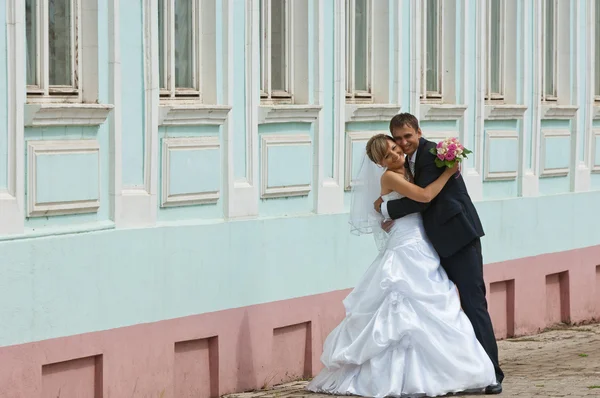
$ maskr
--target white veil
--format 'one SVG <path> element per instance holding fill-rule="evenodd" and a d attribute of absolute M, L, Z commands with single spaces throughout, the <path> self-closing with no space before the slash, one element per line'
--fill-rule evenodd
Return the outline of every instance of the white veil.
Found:
<path fill-rule="evenodd" d="M 351 227 L 351 233 L 356 235 L 373 234 L 377 246 L 380 251 L 384 248 L 387 241 L 387 235 L 381 227 L 383 216 L 374 210 L 374 202 L 379 198 L 381 190 L 380 181 L 385 169 L 371 161 L 368 157 L 365 151 L 357 177 L 353 180 L 353 184 L 351 192 L 351 205 L 349 223 Z"/>

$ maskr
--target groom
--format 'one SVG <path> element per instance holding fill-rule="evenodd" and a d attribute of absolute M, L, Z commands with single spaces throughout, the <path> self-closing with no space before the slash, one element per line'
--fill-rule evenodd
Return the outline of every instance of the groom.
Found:
<path fill-rule="evenodd" d="M 486 387 L 486 394 L 498 394 L 502 392 L 502 381 L 504 377 L 498 361 L 498 351 L 491 320 L 487 310 L 486 291 L 483 275 L 483 264 L 480 239 L 484 234 L 481 223 L 475 208 L 468 194 L 463 178 L 457 178 L 451 178 L 435 200 L 428 204 L 419 203 L 406 198 L 391 201 L 382 206 L 381 197 L 375 203 L 375 209 L 389 219 L 395 220 L 416 212 L 421 212 L 426 233 L 440 257 L 442 266 L 450 279 L 457 285 L 460 295 L 462 307 L 473 326 L 477 338 L 489 356 L 494 365 L 498 384 Z M 402 113 L 393 117 L 390 123 L 390 131 L 394 139 L 406 155 L 406 167 L 411 173 L 417 185 L 424 188 L 438 178 L 445 169 L 435 166 L 435 156 L 428 152 L 436 144 L 421 137 L 422 133 L 417 118 L 410 113 Z M 383 228 L 388 229 L 393 221 L 389 221 Z"/>

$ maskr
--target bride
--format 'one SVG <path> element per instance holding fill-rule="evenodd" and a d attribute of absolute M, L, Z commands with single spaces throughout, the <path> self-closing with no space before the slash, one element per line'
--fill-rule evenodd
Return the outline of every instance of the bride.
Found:
<path fill-rule="evenodd" d="M 326 368 L 306 387 L 309 391 L 342 395 L 357 395 L 375 397 L 418 395 L 437 396 L 455 392 L 483 389 L 496 382 L 494 368 L 488 356 L 476 338 L 472 325 L 461 309 L 459 296 L 455 286 L 448 278 L 440 263 L 438 255 L 425 235 L 421 215 L 416 213 L 395 221 L 394 225 L 387 236 L 380 228 L 381 217 L 372 210 L 372 203 L 381 194 L 386 201 L 404 197 L 426 203 L 436 197 L 450 178 L 457 172 L 457 167 L 446 169 L 438 179 L 425 188 L 413 184 L 405 170 L 403 152 L 390 136 L 380 133 L 367 142 L 366 153 L 371 162 L 364 160 L 353 191 L 350 223 L 355 233 L 374 233 L 380 252 L 357 285 L 344 301 L 347 316 L 326 339 L 321 360 Z"/>

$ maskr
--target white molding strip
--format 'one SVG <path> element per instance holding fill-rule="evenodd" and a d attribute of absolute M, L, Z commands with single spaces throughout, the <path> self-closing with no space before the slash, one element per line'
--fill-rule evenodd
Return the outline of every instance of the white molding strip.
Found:
<path fill-rule="evenodd" d="M 161 104 L 159 107 L 159 126 L 184 126 L 207 125 L 223 125 L 227 119 L 229 113 L 232 107 L 225 105 L 180 104 Z"/>
<path fill-rule="evenodd" d="M 547 138 L 557 137 L 561 137 L 570 138 L 571 134 L 569 130 L 565 129 L 542 129 L 541 133 L 540 164 L 540 177 L 553 177 L 568 176 L 570 169 L 570 163 L 567 167 L 555 168 L 546 168 L 545 164 L 547 153 L 546 142 Z M 568 152 L 570 155 L 570 148 Z"/>
<path fill-rule="evenodd" d="M 600 141 L 600 129 L 593 129 L 591 137 L 591 157 L 590 161 L 591 167 L 591 173 L 597 174 L 600 173 L 600 159 L 598 160 L 595 159 L 595 155 Z"/>
<path fill-rule="evenodd" d="M 292 135 L 288 134 L 274 135 L 262 135 L 261 140 L 261 198 L 275 198 L 299 196 L 307 196 L 311 190 L 311 184 L 307 184 L 287 186 L 268 186 L 268 154 L 269 148 L 280 146 L 312 146 L 311 136 L 304 134 L 296 134 Z"/>
<path fill-rule="evenodd" d="M 344 191 L 350 191 L 353 186 L 352 174 L 353 162 L 353 144 L 359 142 L 364 142 L 365 146 L 369 139 L 373 136 L 382 133 L 379 131 L 363 131 L 359 132 L 346 132 L 345 153 L 344 183 Z"/>
<path fill-rule="evenodd" d="M 524 115 L 528 108 L 526 105 L 508 104 L 486 104 L 485 107 L 485 120 L 511 120 L 522 119 Z"/>
<path fill-rule="evenodd" d="M 578 106 L 574 105 L 547 105 L 541 104 L 541 119 L 552 119 L 569 120 L 575 117 L 579 108 Z"/>
<path fill-rule="evenodd" d="M 393 104 L 346 104 L 345 108 L 346 110 L 346 122 L 388 122 L 397 114 L 401 112 L 401 105 Z"/>
<path fill-rule="evenodd" d="M 113 105 L 105 104 L 65 103 L 38 103 L 34 104 L 26 104 L 24 114 L 25 126 L 37 127 L 40 126 L 95 126 L 104 124 L 114 107 Z"/>
<path fill-rule="evenodd" d="M 232 106 L 234 97 L 233 77 L 238 57 L 243 58 L 245 67 L 245 80 L 246 102 L 244 124 L 239 126 L 234 125 L 234 117 L 228 119 L 229 127 L 226 143 L 228 148 L 226 161 L 228 169 L 228 189 L 226 205 L 226 218 L 249 218 L 258 216 L 259 193 L 257 184 L 258 178 L 258 108 L 260 100 L 259 79 L 254 78 L 259 75 L 260 66 L 259 27 L 259 0 L 250 0 L 243 2 L 245 11 L 244 15 L 245 29 L 245 51 L 243 57 L 234 51 L 234 35 L 237 30 L 234 21 L 234 8 L 238 3 L 233 0 L 227 0 L 227 24 L 226 28 L 228 37 L 227 44 L 227 75 L 230 81 L 226 83 L 228 95 L 227 103 Z M 234 157 L 242 155 L 234 152 L 234 131 L 244 131 L 236 139 L 244 136 L 245 159 L 244 170 L 232 170 Z M 244 112 L 244 109 L 234 109 L 233 112 Z"/>
<path fill-rule="evenodd" d="M 344 203 L 343 188 L 333 176 L 338 167 L 335 162 L 339 159 L 335 152 L 340 148 L 326 149 L 331 148 L 327 143 L 337 140 L 338 133 L 335 126 L 339 123 L 336 116 L 338 107 L 336 93 L 337 81 L 332 86 L 331 82 L 325 81 L 325 33 L 331 26 L 325 23 L 324 16 L 324 2 L 320 0 L 311 0 L 313 4 L 314 15 L 316 19 L 317 32 L 313 37 L 314 46 L 316 50 L 313 62 L 315 72 L 314 77 L 313 97 L 315 98 L 315 103 L 322 106 L 325 102 L 325 88 L 329 87 L 333 89 L 334 101 L 332 109 L 334 121 L 334 129 L 330 125 L 326 125 L 324 117 L 319 117 L 314 124 L 314 144 L 313 153 L 315 166 L 313 175 L 315 208 L 316 214 L 331 214 L 344 212 Z M 333 25 L 334 33 L 334 43 L 338 38 L 337 30 L 342 21 L 336 17 Z M 336 75 L 340 55 L 336 53 L 333 58 L 334 75 Z M 334 14 L 339 5 L 337 0 L 334 3 Z M 330 163 L 324 161 L 331 158 L 331 166 L 324 166 Z"/>
<path fill-rule="evenodd" d="M 459 133 L 458 131 L 438 131 L 432 130 L 434 131 L 424 131 L 423 133 L 423 137 L 431 141 L 438 142 L 449 138 L 456 137 L 458 138 L 460 134 Z"/>
<path fill-rule="evenodd" d="M 462 118 L 467 108 L 467 105 L 441 104 L 430 104 L 422 103 L 420 107 L 421 120 L 436 121 L 442 120 L 446 121 L 451 120 L 458 120 Z"/>
<path fill-rule="evenodd" d="M 158 168 L 158 131 L 159 95 L 158 78 L 159 74 L 158 59 L 158 13 L 155 0 L 142 0 L 144 32 L 143 37 L 144 59 L 144 100 L 145 118 L 143 139 L 144 151 L 144 180 L 142 186 L 123 186 L 122 190 L 120 210 L 116 216 L 117 227 L 133 227 L 152 226 L 156 224 L 158 208 L 157 202 Z"/>
<path fill-rule="evenodd" d="M 162 148 L 162 184 L 161 207 L 183 206 L 187 205 L 210 204 L 216 203 L 220 197 L 220 191 L 206 191 L 172 195 L 170 193 L 170 156 L 173 151 L 208 150 L 220 150 L 220 142 L 218 136 L 208 136 L 206 137 L 191 137 L 169 138 L 164 138 Z"/>
<path fill-rule="evenodd" d="M 515 152 L 517 163 L 517 170 L 507 170 L 491 172 L 490 169 L 490 161 L 493 154 L 491 151 L 491 142 L 494 140 L 515 140 L 517 149 L 519 145 L 519 140 L 517 131 L 511 130 L 502 131 L 498 130 L 490 130 L 485 132 L 485 146 L 484 163 L 485 170 L 484 177 L 484 181 L 509 181 L 516 180 L 518 175 L 518 151 Z"/>
<path fill-rule="evenodd" d="M 98 141 L 94 140 L 58 140 L 54 141 L 30 140 L 27 147 L 28 159 L 28 217 L 88 213 L 97 212 L 100 206 L 100 160 L 99 156 L 100 148 Z M 98 159 L 98 177 L 97 198 L 88 200 L 64 201 L 59 202 L 43 203 L 38 202 L 37 195 L 37 157 L 40 155 L 72 155 L 74 154 L 96 154 Z"/>
<path fill-rule="evenodd" d="M 259 106 L 258 119 L 258 124 L 277 123 L 291 123 L 295 122 L 300 123 L 312 123 L 317 119 L 322 108 L 322 105 L 274 105 L 272 106 L 262 105 Z"/>
<path fill-rule="evenodd" d="M 334 84 L 333 101 L 334 113 L 333 118 L 334 122 L 333 141 L 333 177 L 332 181 L 325 182 L 330 186 L 335 186 L 339 195 L 340 205 L 343 206 L 343 188 L 344 154 L 344 146 L 345 142 L 344 135 L 346 130 L 345 119 L 346 89 L 346 60 L 344 51 L 334 51 Z M 346 22 L 346 0 L 335 0 L 334 9 L 334 48 L 346 49 Z"/>
<path fill-rule="evenodd" d="M 109 0 L 108 54 L 109 60 L 109 71 L 108 75 L 109 81 L 108 93 L 110 102 L 115 106 L 109 117 L 109 211 L 109 216 L 116 226 L 120 226 L 121 220 L 120 216 L 122 203 L 122 172 L 123 168 L 122 149 L 122 89 L 120 31 L 120 0 Z"/>
<path fill-rule="evenodd" d="M 7 81 L 7 129 L 0 134 L 7 134 L 7 189 L 0 189 L 0 235 L 9 234 L 21 234 L 24 230 L 25 211 L 24 196 L 24 143 L 23 106 L 25 102 L 25 32 L 25 2 L 21 0 L 7 0 L 5 4 L 6 9 Z"/>

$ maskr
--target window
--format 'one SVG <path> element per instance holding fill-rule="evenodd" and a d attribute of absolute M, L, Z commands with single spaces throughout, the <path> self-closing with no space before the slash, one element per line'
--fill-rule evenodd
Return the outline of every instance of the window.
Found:
<path fill-rule="evenodd" d="M 595 0 L 595 29 L 594 33 L 595 37 L 595 64 L 594 71 L 595 75 L 594 79 L 595 83 L 594 86 L 594 95 L 595 101 L 600 101 L 600 0 Z"/>
<path fill-rule="evenodd" d="M 200 42 L 199 38 L 200 28 L 200 13 L 198 1 L 186 0 L 158 0 L 159 48 L 159 68 L 160 96 L 165 99 L 186 98 L 195 98 L 201 100 L 200 57 Z"/>
<path fill-rule="evenodd" d="M 346 95 L 347 99 L 363 100 L 370 100 L 372 96 L 371 69 L 372 39 L 372 7 L 371 0 L 346 0 Z"/>
<path fill-rule="evenodd" d="M 80 69 L 81 39 L 79 25 L 79 0 L 25 0 L 26 36 L 26 76 L 27 92 L 29 97 L 58 97 L 62 99 L 81 100 Z"/>
<path fill-rule="evenodd" d="M 260 91 L 261 99 L 269 101 L 286 102 L 292 102 L 292 81 L 291 36 L 292 28 L 290 6 L 290 0 L 260 0 L 260 48 L 261 72 Z"/>
<path fill-rule="evenodd" d="M 421 52 L 421 88 L 420 97 L 423 99 L 442 99 L 442 60 L 443 58 L 441 45 L 442 39 L 442 0 L 422 0 L 422 34 Z"/>
<path fill-rule="evenodd" d="M 487 17 L 487 47 L 486 80 L 486 89 L 485 100 L 504 100 L 504 86 L 505 56 L 504 52 L 505 48 L 504 44 L 505 26 L 505 0 L 488 0 Z"/>
<path fill-rule="evenodd" d="M 557 72 L 557 15 L 556 11 L 557 5 L 556 0 L 544 0 L 542 4 L 542 49 L 543 53 L 542 58 L 542 101 L 557 101 L 557 86 L 556 82 Z"/>

